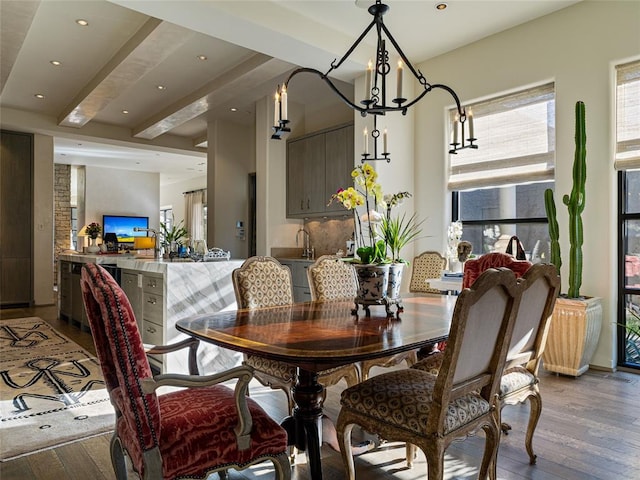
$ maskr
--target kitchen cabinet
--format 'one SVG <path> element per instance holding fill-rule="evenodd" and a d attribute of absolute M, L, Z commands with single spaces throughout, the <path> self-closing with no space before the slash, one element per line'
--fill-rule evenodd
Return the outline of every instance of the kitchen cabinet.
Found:
<path fill-rule="evenodd" d="M 139 331 L 142 331 L 142 320 L 143 316 L 142 311 L 142 292 L 141 288 L 142 282 L 142 276 L 136 272 L 124 270 L 121 273 L 121 286 L 127 297 L 130 303 L 135 316 Z"/>
<path fill-rule="evenodd" d="M 327 205 L 331 196 L 340 188 L 346 188 L 352 184 L 351 173 L 354 167 L 353 131 L 353 125 L 348 125 L 308 135 L 287 142 L 287 218 L 298 218 L 345 215 L 344 208 L 338 204 Z"/>
<path fill-rule="evenodd" d="M 149 345 L 162 345 L 167 344 L 164 325 L 166 324 L 164 314 L 166 310 L 164 290 L 164 277 L 162 273 L 143 272 L 123 269 L 121 273 L 121 286 L 128 298 L 134 312 L 143 343 Z M 164 356 L 158 355 L 149 356 L 150 364 L 161 371 L 164 363 Z"/>
<path fill-rule="evenodd" d="M 313 263 L 313 261 L 307 260 L 298 260 L 280 259 L 279 262 L 283 265 L 287 266 L 291 270 L 294 300 L 294 302 L 302 302 L 311 300 L 311 295 L 308 281 L 307 272 L 308 267 Z"/>
<path fill-rule="evenodd" d="M 58 314 L 59 318 L 64 319 L 83 330 L 90 332 L 90 327 L 84 306 L 84 302 L 81 287 L 81 278 L 82 266 L 89 261 L 94 261 L 101 264 L 115 279 L 119 278 L 116 265 L 109 265 L 101 261 L 97 261 L 97 256 L 88 257 L 86 256 L 78 256 L 78 261 L 60 260 L 58 268 Z M 70 255 L 63 255 L 66 257 L 74 257 Z"/>

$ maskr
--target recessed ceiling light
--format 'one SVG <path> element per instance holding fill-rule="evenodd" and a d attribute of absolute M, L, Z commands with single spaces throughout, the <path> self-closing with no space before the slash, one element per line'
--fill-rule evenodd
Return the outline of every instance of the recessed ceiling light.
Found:
<path fill-rule="evenodd" d="M 203 55 L 197 55 L 197 59 L 202 60 L 200 61 L 204 61 L 207 60 L 207 56 Z"/>
<path fill-rule="evenodd" d="M 39 99 L 44 99 L 45 97 L 45 95 L 43 94 L 37 93 L 39 94 L 35 94 L 34 96 Z"/>
<path fill-rule="evenodd" d="M 121 113 L 126 115 L 127 114 L 130 112 L 127 110 L 122 110 L 122 111 Z"/>
<path fill-rule="evenodd" d="M 155 87 L 159 90 L 164 90 L 167 88 L 163 85 L 158 85 Z"/>
<path fill-rule="evenodd" d="M 76 22 L 78 25 L 83 26 L 88 26 L 89 24 L 90 23 L 86 20 L 82 19 L 77 19 Z"/>
<path fill-rule="evenodd" d="M 50 61 L 51 64 L 55 66 L 60 66 L 62 65 L 60 61 L 54 60 Z"/>
<path fill-rule="evenodd" d="M 440 11 L 444 10 L 448 7 L 447 3 L 438 3 L 435 8 Z"/>
<path fill-rule="evenodd" d="M 229 111 L 233 112 L 237 112 L 237 108 L 233 107 L 229 109 L 231 110 Z"/>

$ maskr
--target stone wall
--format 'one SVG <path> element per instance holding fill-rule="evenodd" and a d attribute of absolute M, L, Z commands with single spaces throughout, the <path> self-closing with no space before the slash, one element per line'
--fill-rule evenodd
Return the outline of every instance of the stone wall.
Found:
<path fill-rule="evenodd" d="M 54 164 L 54 250 L 54 285 L 57 284 L 57 276 L 58 258 L 59 254 L 65 250 L 72 248 L 71 241 L 71 205 L 70 201 L 71 193 L 71 166 L 62 164 Z"/>

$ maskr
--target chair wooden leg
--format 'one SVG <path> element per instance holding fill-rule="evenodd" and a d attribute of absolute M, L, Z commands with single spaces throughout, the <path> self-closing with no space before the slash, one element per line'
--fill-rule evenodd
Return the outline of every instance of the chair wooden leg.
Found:
<path fill-rule="evenodd" d="M 434 440 L 427 444 L 420 445 L 425 455 L 427 461 L 428 477 L 427 475 L 428 480 L 443 480 L 444 474 L 444 453 L 445 447 L 442 441 Z"/>
<path fill-rule="evenodd" d="M 112 464 L 115 474 L 117 480 L 127 480 L 128 476 L 127 471 L 126 461 L 123 449 L 119 439 L 115 431 L 110 442 L 110 452 Z"/>
<path fill-rule="evenodd" d="M 292 465 L 289 461 L 289 457 L 285 454 L 281 454 L 276 457 L 272 460 L 274 465 L 276 476 L 274 477 L 278 480 L 291 480 L 291 471 Z"/>
<path fill-rule="evenodd" d="M 499 415 L 494 424 L 488 424 L 482 427 L 485 434 L 485 448 L 479 473 L 478 478 L 481 479 L 489 478 L 491 480 L 496 480 L 497 476 L 497 458 L 500 438 Z"/>
<path fill-rule="evenodd" d="M 541 399 L 539 392 L 537 392 L 529 397 L 530 407 L 529 421 L 528 423 L 525 441 L 525 447 L 530 459 L 530 464 L 533 465 L 536 463 L 537 456 L 534 454 L 532 444 L 533 436 L 540 417 L 542 408 Z"/>
<path fill-rule="evenodd" d="M 417 452 L 416 446 L 410 443 L 406 443 L 406 457 L 407 467 L 409 468 L 413 468 L 413 462 L 416 458 Z"/>
<path fill-rule="evenodd" d="M 355 469 L 351 447 L 351 434 L 354 424 L 345 425 L 341 420 L 339 415 L 336 427 L 339 447 L 345 469 L 347 473 L 346 480 L 355 480 Z"/>

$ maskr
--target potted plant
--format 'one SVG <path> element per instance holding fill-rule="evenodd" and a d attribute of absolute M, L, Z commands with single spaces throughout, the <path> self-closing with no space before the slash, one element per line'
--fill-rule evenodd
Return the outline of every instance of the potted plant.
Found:
<path fill-rule="evenodd" d="M 89 236 L 91 240 L 90 244 L 87 250 L 90 253 L 99 253 L 100 249 L 96 242 L 97 237 L 101 234 L 101 225 L 95 222 L 91 222 L 93 223 L 88 224 L 85 229 L 87 236 Z"/>
<path fill-rule="evenodd" d="M 386 206 L 386 214 L 380 223 L 379 232 L 384 241 L 386 246 L 390 252 L 390 265 L 387 295 L 391 298 L 399 298 L 399 294 L 404 266 L 409 263 L 400 257 L 400 253 L 403 248 L 417 238 L 421 232 L 422 221 L 418 221 L 415 213 L 408 218 L 404 214 L 395 217 L 391 216 L 392 208 L 402 203 L 403 199 L 411 196 L 410 192 L 400 192 L 393 195 L 385 195 L 384 199 Z"/>
<path fill-rule="evenodd" d="M 169 229 L 167 223 L 161 222 L 160 225 L 162 236 L 162 245 L 164 248 L 164 255 L 170 257 L 172 253 L 176 253 L 181 241 L 187 237 L 188 233 L 186 229 L 183 225 L 183 219 L 177 225 L 173 220 Z"/>
<path fill-rule="evenodd" d="M 560 296 L 556 302 L 543 356 L 543 365 L 546 370 L 567 375 L 578 376 L 588 370 L 590 361 L 596 349 L 601 329 L 602 319 L 602 306 L 600 297 L 581 296 L 580 291 L 582 280 L 583 256 L 582 252 L 583 234 L 582 214 L 585 204 L 586 164 L 585 104 L 579 100 L 575 107 L 575 152 L 573 168 L 573 183 L 571 193 L 563 195 L 563 203 L 567 206 L 569 217 L 569 239 L 570 245 L 569 260 L 568 293 Z M 549 223 L 549 231 L 551 242 L 551 261 L 556 267 L 559 274 L 562 263 L 559 242 L 559 231 L 552 189 L 546 189 L 545 194 L 545 208 Z"/>
<path fill-rule="evenodd" d="M 393 265 L 403 264 L 399 256 L 401 248 L 414 239 L 421 231 L 414 215 L 407 220 L 405 216 L 398 218 L 392 218 L 391 209 L 410 195 L 407 191 L 384 197 L 381 186 L 377 181 L 377 173 L 371 165 L 365 163 L 351 171 L 355 186 L 345 189 L 341 189 L 331 197 L 330 203 L 335 200 L 340 202 L 346 209 L 353 211 L 357 245 L 356 252 L 357 257 L 353 261 L 358 274 L 359 288 L 356 302 L 364 305 L 398 303 L 397 289 L 393 288 L 389 293 L 389 271 Z M 401 276 L 396 276 L 397 269 L 393 267 L 392 287 L 400 284 Z M 357 209 L 363 205 L 366 209 L 362 217 L 358 216 Z M 377 211 L 378 206 L 386 210 L 386 217 Z M 363 223 L 365 223 L 368 235 L 364 238 Z M 391 250 L 391 257 L 387 257 L 387 249 Z"/>

